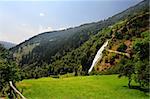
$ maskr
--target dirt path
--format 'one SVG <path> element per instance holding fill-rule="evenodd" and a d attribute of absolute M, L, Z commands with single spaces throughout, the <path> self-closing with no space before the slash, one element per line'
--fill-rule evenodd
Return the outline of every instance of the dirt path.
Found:
<path fill-rule="evenodd" d="M 126 56 L 129 58 L 130 58 L 130 54 L 117 51 L 113 51 L 113 50 L 106 49 L 106 51 L 113 53 L 114 53 Z"/>

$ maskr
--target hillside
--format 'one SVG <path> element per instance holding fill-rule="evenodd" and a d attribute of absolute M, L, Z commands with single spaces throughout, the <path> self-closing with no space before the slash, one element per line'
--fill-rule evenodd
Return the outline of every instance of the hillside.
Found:
<path fill-rule="evenodd" d="M 9 42 L 4 41 L 0 41 L 0 45 L 1 44 L 7 49 L 9 49 L 15 46 L 16 46 L 16 44 Z"/>
<path fill-rule="evenodd" d="M 120 61 L 125 58 L 131 60 L 134 58 L 135 58 L 136 51 L 135 49 L 136 43 L 140 40 L 144 43 L 143 41 L 146 41 L 148 44 L 148 38 L 149 38 L 148 34 L 150 33 L 149 28 L 149 13 L 145 13 L 137 16 L 127 21 L 124 21 L 113 26 L 112 29 L 113 33 L 113 37 L 110 41 L 107 48 L 106 48 L 104 56 L 101 61 L 102 62 L 99 62 L 95 68 L 96 71 L 105 71 L 112 70 L 117 67 L 118 68 L 117 66 Z M 143 59 L 140 60 L 144 60 L 146 57 L 146 61 L 148 58 L 149 57 L 143 54 L 149 53 L 148 48 L 150 46 L 144 45 L 146 46 L 142 48 L 144 49 L 140 49 L 140 51 L 145 50 L 145 52 L 142 52 L 141 55 Z M 124 54 L 119 54 L 116 52 L 120 52 Z M 129 55 L 130 56 L 125 55 L 125 53 Z M 118 27 L 120 28 L 115 28 Z M 145 56 L 142 56 L 143 55 Z M 116 71 L 117 73 L 117 70 Z"/>
<path fill-rule="evenodd" d="M 149 1 L 148 0 L 144 0 L 138 4 L 124 11 L 105 20 L 97 22 L 86 24 L 81 25 L 81 26 L 60 31 L 55 31 L 43 33 L 33 37 L 11 49 L 12 50 L 14 59 L 19 63 L 19 65 L 24 72 L 26 77 L 36 77 L 47 76 L 53 74 L 64 74 L 68 72 L 74 72 L 79 71 L 83 72 L 80 74 L 84 74 L 89 68 L 96 52 L 107 38 L 111 38 L 112 32 L 113 34 L 111 27 L 113 24 L 117 23 L 126 19 L 132 18 L 142 13 L 148 12 L 148 6 Z"/>
<path fill-rule="evenodd" d="M 108 39 L 110 39 L 107 49 L 115 51 L 119 50 L 118 51 L 130 54 L 133 57 L 129 58 L 132 59 L 134 56 L 135 52 L 133 49 L 133 46 L 130 45 L 139 39 L 144 39 L 148 42 L 149 26 L 149 20 L 148 22 L 149 17 L 149 13 L 145 13 L 143 14 L 139 14 L 139 15 L 127 20 L 121 21 L 110 27 L 104 29 L 94 36 L 92 37 L 80 47 L 68 53 L 64 56 L 61 59 L 57 60 L 50 65 L 53 71 L 50 71 L 56 73 L 61 74 L 73 71 L 76 72 L 77 75 L 81 75 L 86 74 L 91 65 L 93 60 L 96 53 L 100 48 L 104 42 Z M 111 73 L 118 73 L 118 70 L 116 70 L 112 67 L 117 67 L 117 65 L 121 59 L 122 60 L 124 57 L 123 55 L 119 55 L 114 53 L 111 53 L 107 51 L 105 51 L 102 59 L 98 64 L 98 66 L 94 68 L 96 72 L 107 71 L 112 69 L 113 70 L 108 72 Z M 146 44 L 145 49 L 149 49 L 147 45 Z M 145 53 L 148 53 L 148 50 L 146 50 Z M 146 34 L 145 38 L 142 36 Z M 149 59 L 147 58 L 149 57 L 145 56 L 143 57 Z M 124 47 L 121 46 L 125 46 L 125 50 Z M 140 49 L 141 51 L 143 50 L 141 49 Z"/>
<path fill-rule="evenodd" d="M 150 19 L 149 0 L 143 0 L 143 1 L 134 6 L 131 7 L 122 12 L 101 21 L 83 24 L 79 26 L 57 31 L 45 32 L 35 36 L 17 45 L 14 45 L 8 42 L 0 41 L 0 99 L 50 99 L 120 99 L 150 99 L 150 66 L 149 61 L 150 41 L 149 43 L 150 35 Z M 50 8 L 56 7 L 59 3 L 52 6 L 48 6 L 52 3 L 47 4 L 45 1 L 36 3 L 38 6 L 33 3 L 33 5 L 28 1 L 27 5 L 19 2 L 9 3 L 17 6 L 5 6 L 10 4 L 1 3 L 4 7 L 2 11 L 6 12 L 2 17 L 8 25 L 4 24 L 8 29 L 9 31 L 13 31 L 15 38 L 11 36 L 13 32 L 6 32 L 5 36 L 1 37 L 7 37 L 7 33 L 11 33 L 7 38 L 17 41 L 26 35 L 26 36 L 32 32 L 30 30 L 39 23 L 42 23 L 41 28 L 51 23 L 49 18 L 49 14 L 59 17 L 63 14 L 65 17 L 66 22 L 77 21 L 75 20 L 68 20 L 70 13 L 64 13 L 66 8 L 63 11 L 60 6 L 62 13 L 60 16 L 53 14 L 52 13 Z M 98 4 L 94 0 L 93 4 L 96 5 L 89 9 L 89 6 L 85 7 L 83 5 L 89 4 L 89 2 L 85 2 L 77 8 L 84 9 L 91 10 L 89 14 L 95 17 L 100 14 L 96 12 L 98 9 L 94 7 Z M 116 6 L 113 10 L 117 7 L 121 9 L 122 2 L 117 2 L 110 7 Z M 24 16 L 26 11 L 32 13 L 29 17 Z M 27 20 L 30 20 L 31 25 L 21 23 L 27 22 Z M 68 2 L 70 10 L 74 4 Z M 127 1 L 127 6 L 129 4 L 135 2 Z M 9 19 L 4 19 L 6 14 Z M 107 14 L 113 12 L 108 10 Z M 59 21 L 53 20 L 55 24 Z M 100 13 L 104 9 L 99 9 Z M 62 6 L 66 6 L 65 5 L 62 1 Z M 72 15 L 76 17 L 77 13 Z M 9 28 L 8 26 L 10 21 L 11 23 Z M 7 11 L 13 12 L 8 14 Z M 27 10 L 31 8 L 31 12 Z M 92 15 L 91 11 L 95 11 Z M 14 18 L 18 20 L 10 20 Z M 41 10 L 42 7 L 44 7 L 42 12 Z M 94 13 L 99 14 L 95 16 Z M 16 18 L 12 15 L 18 16 Z M 18 10 L 19 7 L 23 8 Z M 40 11 L 39 15 L 36 14 Z M 39 19 L 45 19 L 43 20 L 37 20 Z M 7 28 L 1 28 L 5 30 Z M 19 33 L 22 35 L 17 35 Z"/>

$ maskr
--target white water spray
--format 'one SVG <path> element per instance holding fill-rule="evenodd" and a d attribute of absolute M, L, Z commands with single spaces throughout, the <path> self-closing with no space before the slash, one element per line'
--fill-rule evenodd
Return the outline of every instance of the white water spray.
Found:
<path fill-rule="evenodd" d="M 107 40 L 98 51 L 95 57 L 89 70 L 88 69 L 88 73 L 90 73 L 95 65 L 101 60 L 103 53 L 102 53 L 107 45 L 108 45 L 109 40 Z"/>

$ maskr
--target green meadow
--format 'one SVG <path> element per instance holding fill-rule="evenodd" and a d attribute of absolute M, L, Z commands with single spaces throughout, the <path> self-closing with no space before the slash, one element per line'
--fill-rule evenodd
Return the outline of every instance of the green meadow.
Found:
<path fill-rule="evenodd" d="M 144 93 L 144 92 L 134 89 L 129 89 L 127 86 L 127 80 L 126 78 L 120 79 L 116 76 L 118 75 L 105 75 L 101 76 L 81 76 L 77 77 L 59 78 L 49 78 L 51 77 L 36 79 L 24 80 L 21 82 L 17 83 L 17 85 L 21 91 L 23 88 L 23 95 L 28 99 L 149 99 L 149 96 Z"/>

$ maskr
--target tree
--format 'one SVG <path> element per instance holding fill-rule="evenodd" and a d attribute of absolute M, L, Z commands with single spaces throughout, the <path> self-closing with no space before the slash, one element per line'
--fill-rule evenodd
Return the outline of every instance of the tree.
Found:
<path fill-rule="evenodd" d="M 136 64 L 136 70 L 137 72 L 135 81 L 140 84 L 141 87 L 146 87 L 150 85 L 149 78 L 150 80 L 149 76 L 150 78 L 150 66 L 148 60 L 144 61 L 137 61 Z"/>
<path fill-rule="evenodd" d="M 138 84 L 139 82 L 140 87 L 145 87 L 143 88 L 149 87 L 150 83 L 149 81 L 150 79 L 150 73 L 149 56 L 149 32 L 147 31 L 142 33 L 141 32 L 142 39 L 140 38 L 136 39 L 133 43 L 132 52 L 133 55 L 132 55 L 131 59 L 125 59 L 121 60 L 120 65 L 119 73 L 120 71 L 119 77 L 123 77 L 122 76 L 128 77 L 129 81 L 128 86 L 130 87 L 131 85 L 130 84 L 133 78 L 134 75 L 134 79 Z"/>
<path fill-rule="evenodd" d="M 9 92 L 12 92 L 8 90 L 11 90 L 11 88 L 9 88 L 9 81 L 12 81 L 15 85 L 15 82 L 20 80 L 20 74 L 19 69 L 15 62 L 9 59 L 8 56 L 9 55 L 7 50 L 5 49 L 0 45 L 0 96 L 8 94 L 8 93 Z M 12 94 L 10 93 L 9 94 Z"/>
<path fill-rule="evenodd" d="M 137 57 L 139 57 L 141 60 L 145 60 L 143 59 L 148 58 L 149 54 L 149 38 L 146 38 L 142 40 L 140 39 L 136 40 L 133 46 L 134 55 L 135 53 Z"/>
<path fill-rule="evenodd" d="M 136 68 L 136 74 L 137 72 L 136 76 L 136 80 L 135 78 L 136 82 L 138 82 L 139 83 L 141 87 L 149 87 L 150 83 L 149 81 L 150 77 L 150 73 L 149 69 L 150 71 L 149 58 L 149 32 L 147 31 L 148 32 L 144 32 L 140 35 L 144 35 L 144 37 L 141 41 L 141 39 L 136 40 L 133 45 L 133 47 L 134 55 L 133 55 Z"/>
<path fill-rule="evenodd" d="M 131 81 L 133 80 L 133 76 L 135 73 L 135 68 L 132 61 L 131 60 L 123 59 L 122 61 L 121 59 L 120 66 L 121 64 L 119 71 L 120 75 L 119 73 L 119 78 L 123 76 L 127 77 L 128 79 L 128 86 L 130 89 L 131 85 Z"/>

